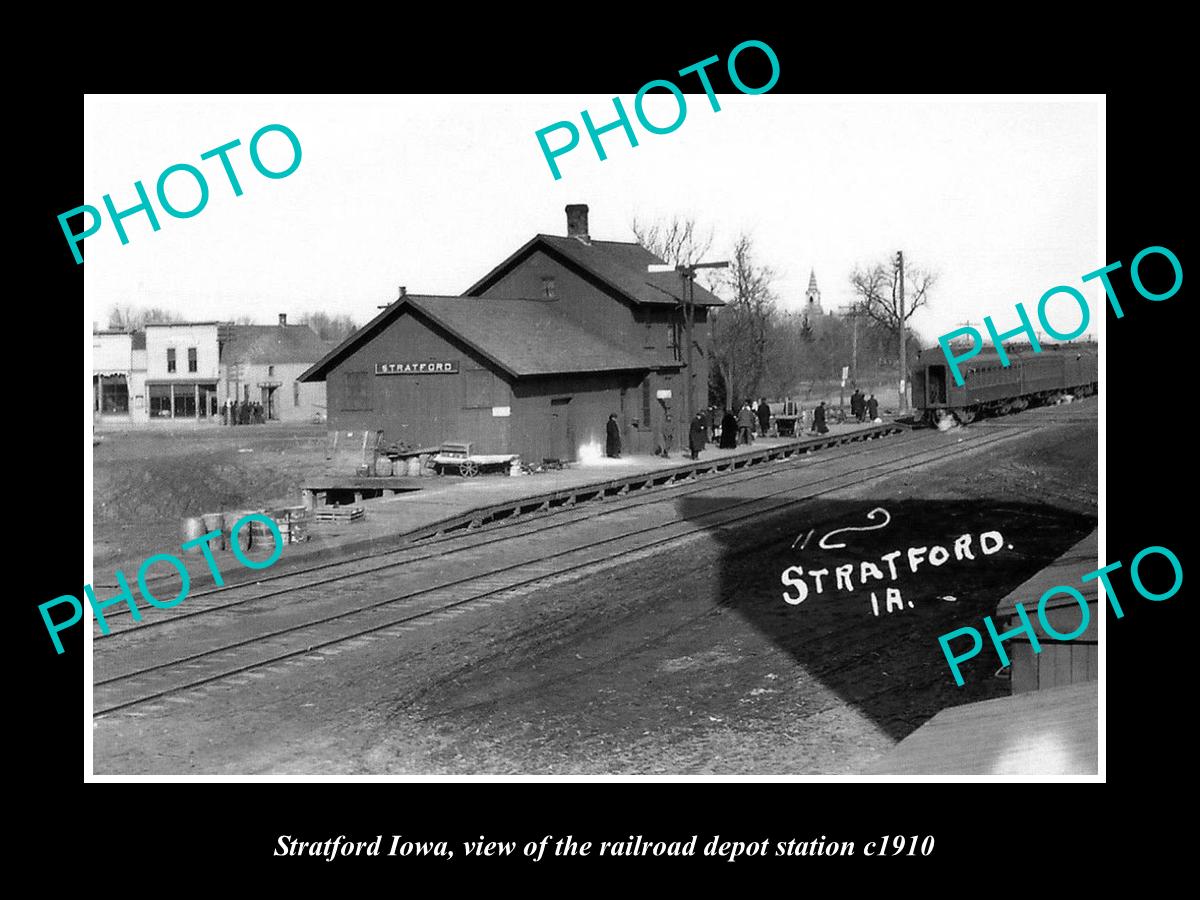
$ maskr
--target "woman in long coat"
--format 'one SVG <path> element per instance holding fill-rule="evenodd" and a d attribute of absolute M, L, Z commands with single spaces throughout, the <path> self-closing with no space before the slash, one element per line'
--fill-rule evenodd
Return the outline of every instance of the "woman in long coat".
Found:
<path fill-rule="evenodd" d="M 821 434 L 828 433 L 829 430 L 826 423 L 826 414 L 825 403 L 823 400 L 814 411 L 813 418 L 813 430 L 817 433 Z"/>
<path fill-rule="evenodd" d="M 738 429 L 737 420 L 731 410 L 726 410 L 721 423 L 721 436 L 719 446 L 723 449 L 735 449 L 737 445 L 737 433 Z"/>
<path fill-rule="evenodd" d="M 620 428 L 615 414 L 610 414 L 606 427 L 606 455 L 611 458 L 619 458 L 621 451 L 621 443 Z"/>
<path fill-rule="evenodd" d="M 698 459 L 700 453 L 704 448 L 707 442 L 707 429 L 704 414 L 698 411 L 690 424 L 689 431 L 689 445 L 691 452 L 692 460 Z"/>

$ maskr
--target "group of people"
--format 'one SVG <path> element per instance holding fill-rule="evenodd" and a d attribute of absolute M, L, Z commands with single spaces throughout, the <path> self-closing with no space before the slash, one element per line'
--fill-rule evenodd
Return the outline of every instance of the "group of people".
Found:
<path fill-rule="evenodd" d="M 222 425 L 231 425 L 264 424 L 265 420 L 263 407 L 262 403 L 242 402 L 227 399 L 222 407 Z"/>
<path fill-rule="evenodd" d="M 709 440 L 709 425 L 705 412 L 697 412 L 689 425 L 689 436 L 688 441 L 692 460 L 698 459 L 701 452 Z M 672 417 L 667 413 L 654 429 L 655 455 L 670 459 L 670 451 L 673 439 Z M 606 455 L 610 458 L 621 458 L 621 431 L 616 414 L 610 414 L 606 427 Z"/>
<path fill-rule="evenodd" d="M 736 413 L 731 409 L 725 409 L 720 421 L 718 446 L 723 450 L 751 444 L 756 436 L 766 437 L 770 430 L 772 413 L 766 398 L 761 398 L 757 401 L 746 400 Z M 689 426 L 688 447 L 692 459 L 697 459 L 709 440 L 717 440 L 716 431 L 718 408 L 697 412 Z M 860 423 L 878 418 L 879 404 L 873 392 L 868 398 L 857 387 L 851 398 L 851 412 Z M 669 412 L 654 428 L 655 455 L 669 459 L 673 436 L 673 426 Z M 611 458 L 621 458 L 621 431 L 616 414 L 611 414 L 606 425 L 606 455 Z M 812 433 L 823 434 L 828 433 L 826 402 L 821 401 L 812 413 Z"/>
<path fill-rule="evenodd" d="M 867 399 L 862 391 L 856 388 L 850 399 L 851 413 L 859 423 L 866 421 L 874 421 L 878 416 L 878 402 L 873 393 Z"/>

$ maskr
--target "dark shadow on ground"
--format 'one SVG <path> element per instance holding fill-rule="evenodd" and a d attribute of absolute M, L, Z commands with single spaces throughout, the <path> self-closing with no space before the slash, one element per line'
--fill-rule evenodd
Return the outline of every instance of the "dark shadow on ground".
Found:
<path fill-rule="evenodd" d="M 892 737 L 902 739 L 944 708 L 1010 694 L 1008 681 L 995 677 L 998 661 L 981 619 L 993 613 L 1000 599 L 1084 537 L 1096 525 L 1093 517 L 1047 505 L 998 501 L 944 500 L 852 501 L 812 500 L 716 531 L 717 512 L 731 501 L 729 497 L 680 498 L 680 509 L 690 521 L 714 517 L 714 535 L 721 543 L 719 604 L 735 611 L 785 652 L 814 679 L 833 690 Z M 940 635 L 969 624 L 985 635 L 984 651 L 961 667 L 965 685 L 957 687 L 937 639 Z M 842 549 L 821 549 L 818 542 L 832 530 L 884 522 L 883 515 L 868 521 L 867 513 L 882 505 L 892 519 L 880 530 L 842 532 L 826 542 L 847 544 Z M 950 558 L 938 567 L 930 564 L 927 551 L 914 574 L 907 556 L 909 548 L 945 548 Z M 807 585 L 807 597 L 795 606 L 784 601 L 784 593 L 795 600 L 801 590 L 782 581 L 784 571 L 795 565 L 804 571 L 790 574 Z M 1004 537 L 1000 549 L 989 555 L 981 553 L 980 534 L 997 531 Z M 969 533 L 972 558 L 956 558 L 954 540 Z M 852 563 L 851 591 L 836 582 L 834 569 Z M 888 587 L 898 589 L 903 608 L 886 609 Z M 882 557 L 897 550 L 895 581 Z M 862 562 L 874 564 L 884 576 L 879 580 L 868 570 L 864 586 Z M 827 569 L 820 594 L 810 571 Z M 879 614 L 870 600 L 874 591 Z M 803 536 L 814 529 L 805 545 Z"/>

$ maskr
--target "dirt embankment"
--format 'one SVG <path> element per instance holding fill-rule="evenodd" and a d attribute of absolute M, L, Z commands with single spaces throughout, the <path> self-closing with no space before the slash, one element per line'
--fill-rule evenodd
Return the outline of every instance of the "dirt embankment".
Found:
<path fill-rule="evenodd" d="M 325 430 L 311 427 L 249 427 L 187 432 L 132 431 L 109 434 L 94 448 L 93 475 L 94 556 L 96 569 L 110 568 L 116 560 L 139 560 L 155 552 L 169 552 L 181 537 L 183 519 L 205 513 L 293 504 L 300 502 L 300 483 L 307 477 L 323 472 L 325 456 Z"/>

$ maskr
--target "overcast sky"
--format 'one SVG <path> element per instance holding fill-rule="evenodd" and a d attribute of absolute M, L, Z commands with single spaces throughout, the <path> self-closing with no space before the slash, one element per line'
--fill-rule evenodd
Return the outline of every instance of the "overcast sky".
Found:
<path fill-rule="evenodd" d="M 1080 276 L 1104 265 L 1099 240 L 1099 101 L 909 100 L 832 100 L 793 95 L 719 95 L 719 113 L 700 95 L 688 95 L 688 117 L 671 135 L 650 135 L 633 119 L 640 145 L 632 149 L 619 129 L 602 136 L 609 159 L 598 161 L 579 119 L 586 108 L 598 126 L 613 119 L 611 95 L 479 97 L 87 97 L 85 103 L 85 202 L 102 209 L 106 192 L 120 211 L 137 203 L 133 182 L 140 179 L 152 198 L 159 173 L 174 163 L 191 163 L 207 175 L 209 205 L 193 218 L 171 219 L 154 201 L 162 229 L 154 233 L 142 213 L 125 220 L 131 243 L 122 247 L 110 221 L 85 242 L 87 319 L 105 324 L 113 303 L 166 307 L 197 320 L 252 316 L 262 324 L 316 310 L 353 315 L 362 324 L 405 285 L 411 293 L 458 294 L 537 232 L 565 234 L 565 204 L 588 203 L 593 238 L 631 241 L 630 220 L 687 215 L 716 228 L 715 257 L 723 257 L 739 230 L 752 231 L 761 260 L 778 270 L 777 290 L 784 306 L 798 306 L 814 269 L 828 310 L 851 300 L 847 277 L 855 264 L 882 261 L 901 248 L 909 261 L 941 273 L 931 306 L 913 321 L 928 344 L 960 322 L 993 314 L 999 326 L 1014 326 L 1013 303 L 1024 300 L 1032 316 L 1040 294 L 1059 283 L 1082 288 Z M 301 141 L 303 161 L 290 177 L 272 181 L 256 173 L 247 152 L 254 131 L 273 122 L 289 126 Z M 536 129 L 570 118 L 583 131 L 580 146 L 558 159 L 563 178 L 555 182 L 534 137 Z M 218 160 L 200 161 L 200 154 L 234 139 L 243 143 L 229 155 L 245 193 L 235 198 Z M 278 170 L 291 159 L 285 138 L 271 133 L 261 144 L 264 162 Z M 181 209 L 193 206 L 198 193 L 187 175 L 172 175 L 167 196 Z M 646 107 L 651 122 L 669 123 L 677 112 L 671 96 L 652 96 Z M 1094 313 L 1102 309 L 1102 288 L 1086 288 Z M 1063 307 L 1062 330 L 1076 323 Z M 633 97 L 621 97 L 633 118 Z"/>

